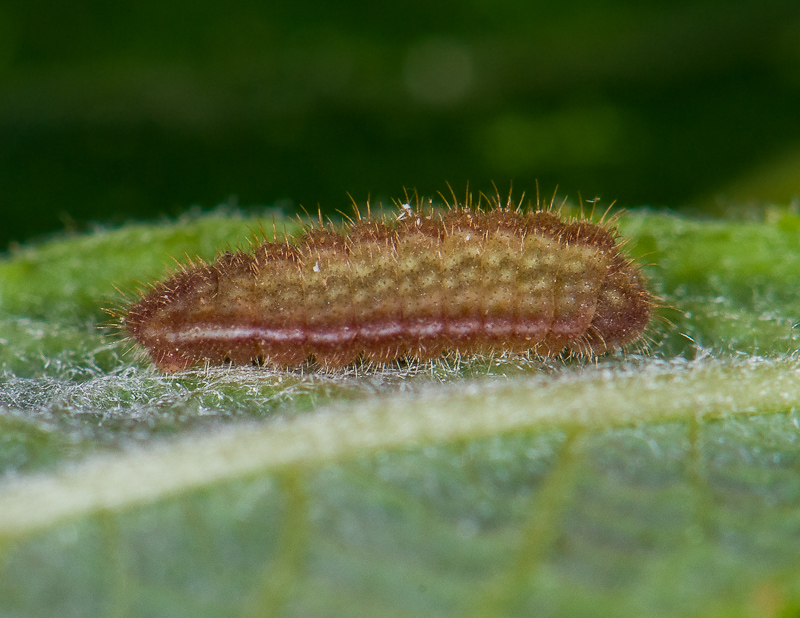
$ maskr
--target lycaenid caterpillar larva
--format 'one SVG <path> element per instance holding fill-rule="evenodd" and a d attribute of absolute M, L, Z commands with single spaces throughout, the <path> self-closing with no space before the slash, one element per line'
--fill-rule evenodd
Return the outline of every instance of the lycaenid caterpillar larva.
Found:
<path fill-rule="evenodd" d="M 419 212 L 406 205 L 396 217 L 360 218 L 337 229 L 332 226 L 309 227 L 301 237 L 265 242 L 252 253 L 225 253 L 212 263 L 193 264 L 154 286 L 128 309 L 123 324 L 135 340 L 145 347 L 160 370 L 171 372 L 207 363 L 300 365 L 313 356 L 320 367 L 336 368 L 362 359 L 384 364 L 404 356 L 425 361 L 449 350 L 472 353 L 532 351 L 542 357 L 565 353 L 590 358 L 637 341 L 648 325 L 654 301 L 644 284 L 639 268 L 620 252 L 614 226 L 582 219 L 567 220 L 550 210 L 525 210 L 493 199 L 488 208 L 455 206 L 439 211 Z"/>

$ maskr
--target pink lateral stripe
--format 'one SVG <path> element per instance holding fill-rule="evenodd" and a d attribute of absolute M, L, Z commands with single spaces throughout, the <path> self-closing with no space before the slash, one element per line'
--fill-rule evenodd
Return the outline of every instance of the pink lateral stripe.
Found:
<path fill-rule="evenodd" d="M 347 344 L 356 339 L 369 343 L 378 343 L 384 340 L 402 336 L 424 340 L 442 336 L 464 339 L 482 335 L 500 337 L 514 334 L 529 338 L 541 337 L 551 331 L 551 326 L 540 320 L 521 323 L 510 320 L 497 320 L 483 322 L 476 318 L 464 318 L 456 320 L 418 319 L 411 324 L 396 321 L 367 323 L 356 326 L 346 325 L 312 329 L 305 327 L 284 328 L 261 326 L 225 326 L 212 324 L 196 325 L 180 330 L 154 329 L 147 333 L 148 338 L 165 340 L 171 344 L 187 344 L 203 342 L 241 342 L 250 340 L 289 344 Z"/>

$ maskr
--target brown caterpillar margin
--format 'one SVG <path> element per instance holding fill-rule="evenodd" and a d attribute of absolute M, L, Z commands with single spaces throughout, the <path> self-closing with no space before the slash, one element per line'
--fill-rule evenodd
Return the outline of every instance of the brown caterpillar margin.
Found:
<path fill-rule="evenodd" d="M 645 288 L 639 268 L 619 251 L 616 227 L 583 219 L 565 220 L 551 210 L 526 210 L 492 199 L 487 209 L 456 205 L 443 211 L 416 212 L 406 203 L 394 218 L 359 218 L 338 231 L 332 225 L 307 228 L 303 237 L 265 242 L 252 253 L 224 253 L 213 263 L 191 264 L 155 286 L 130 307 L 122 322 L 132 337 L 146 349 L 160 370 L 170 373 L 203 364 L 265 364 L 284 367 L 302 365 L 312 356 L 321 367 L 335 368 L 354 363 L 361 355 L 365 361 L 382 364 L 405 356 L 425 361 L 452 349 L 465 354 L 532 351 L 542 357 L 565 354 L 591 358 L 638 340 L 649 323 L 654 298 Z"/>

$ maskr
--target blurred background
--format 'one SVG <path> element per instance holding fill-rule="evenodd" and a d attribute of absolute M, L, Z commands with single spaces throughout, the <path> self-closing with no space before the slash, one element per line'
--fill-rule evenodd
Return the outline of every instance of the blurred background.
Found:
<path fill-rule="evenodd" d="M 800 4 L 795 0 L 504 0 L 272 1 L 142 0 L 124 4 L 87 0 L 50 3 L 10 0 L 0 6 L 0 250 L 48 233 L 180 213 L 195 205 L 208 209 L 224 201 L 245 208 L 278 203 L 291 213 L 299 206 L 331 213 L 349 208 L 348 192 L 360 202 L 401 196 L 405 187 L 429 196 L 448 187 L 493 192 L 492 185 L 533 193 L 537 179 L 543 191 L 614 201 L 629 208 L 652 204 L 720 216 L 733 208 L 792 203 L 800 194 Z"/>

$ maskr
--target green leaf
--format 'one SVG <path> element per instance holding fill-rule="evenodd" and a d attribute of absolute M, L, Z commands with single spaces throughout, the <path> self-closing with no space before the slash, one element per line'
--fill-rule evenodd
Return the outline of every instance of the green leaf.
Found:
<path fill-rule="evenodd" d="M 229 214 L 194 215 L 174 224 L 142 225 L 49 242 L 19 251 L 0 263 L 0 362 L 3 368 L 0 415 L 0 615 L 119 616 L 546 616 L 550 615 L 789 616 L 800 611 L 800 370 L 796 318 L 800 313 L 800 218 L 776 209 L 763 222 L 697 221 L 659 213 L 625 214 L 618 225 L 662 301 L 647 347 L 588 363 L 505 357 L 468 359 L 451 356 L 427 365 L 327 373 L 280 372 L 254 368 L 208 369 L 164 377 L 111 327 L 100 327 L 103 307 L 120 306 L 139 284 L 164 275 L 170 256 L 199 255 L 204 258 L 247 241 L 260 224 Z"/>

